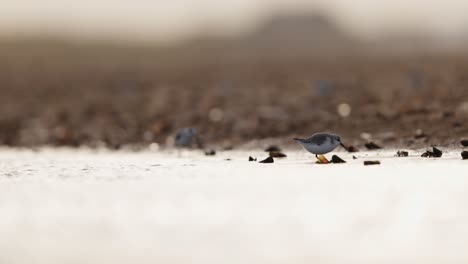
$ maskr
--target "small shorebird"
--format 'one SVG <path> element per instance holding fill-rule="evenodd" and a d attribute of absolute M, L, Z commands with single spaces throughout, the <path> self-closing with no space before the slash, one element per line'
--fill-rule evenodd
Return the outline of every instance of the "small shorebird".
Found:
<path fill-rule="evenodd" d="M 202 142 L 199 136 L 197 129 L 193 128 L 184 128 L 179 130 L 176 134 L 174 143 L 176 147 L 181 148 L 190 148 L 194 147 L 195 144 L 197 148 L 202 148 L 203 146 Z"/>
<path fill-rule="evenodd" d="M 322 155 L 333 151 L 336 147 L 341 146 L 347 150 L 347 148 L 341 141 L 340 137 L 336 135 L 327 133 L 317 133 L 308 138 L 303 139 L 299 138 L 294 138 L 294 140 L 300 144 L 309 152 L 315 155 L 318 160 L 323 163 L 328 163 L 328 160 Z"/>

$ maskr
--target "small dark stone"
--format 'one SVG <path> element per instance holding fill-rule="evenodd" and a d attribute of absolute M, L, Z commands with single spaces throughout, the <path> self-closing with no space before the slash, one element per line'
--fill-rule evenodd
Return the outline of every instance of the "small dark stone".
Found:
<path fill-rule="evenodd" d="M 468 147 L 468 139 L 463 139 L 465 140 L 461 140 L 460 142 L 462 146 L 467 147 Z"/>
<path fill-rule="evenodd" d="M 468 159 L 468 151 L 462 151 L 461 155 L 463 159 L 464 160 Z"/>
<path fill-rule="evenodd" d="M 358 152 L 359 150 L 354 146 L 350 145 L 346 147 L 346 150 L 351 153 Z"/>
<path fill-rule="evenodd" d="M 285 154 L 278 151 L 271 151 L 269 154 L 270 157 L 279 158 L 283 158 L 288 156 L 286 155 Z"/>
<path fill-rule="evenodd" d="M 369 142 L 365 144 L 365 147 L 370 150 L 381 149 L 381 147 L 373 142 Z"/>
<path fill-rule="evenodd" d="M 278 146 L 274 145 L 272 145 L 268 147 L 265 149 L 265 152 L 280 152 L 281 150 Z"/>
<path fill-rule="evenodd" d="M 250 156 L 249 157 L 249 162 L 254 161 L 258 160 L 257 159 Z"/>
<path fill-rule="evenodd" d="M 357 159 L 357 157 L 353 155 L 352 157 L 353 159 Z"/>
<path fill-rule="evenodd" d="M 267 157 L 267 158 L 259 162 L 260 163 L 274 163 L 274 159 L 271 157 Z"/>
<path fill-rule="evenodd" d="M 345 161 L 336 155 L 333 155 L 331 161 L 331 163 L 346 163 L 346 161 Z"/>
<path fill-rule="evenodd" d="M 370 165 L 380 165 L 380 161 L 364 161 L 364 164 L 365 166 Z"/>
<path fill-rule="evenodd" d="M 424 152 L 421 156 L 422 157 L 433 157 L 433 153 L 429 151 Z"/>
<path fill-rule="evenodd" d="M 224 160 L 228 161 L 231 161 L 231 158 L 227 158 Z"/>
<path fill-rule="evenodd" d="M 433 156 L 436 157 L 441 157 L 442 155 L 442 151 L 438 149 L 435 147 L 433 147 Z"/>
<path fill-rule="evenodd" d="M 406 151 L 397 151 L 397 157 L 408 157 L 409 153 Z"/>
<path fill-rule="evenodd" d="M 212 156 L 216 155 L 216 151 L 211 149 L 210 150 L 206 150 L 205 153 L 206 156 Z"/>
<path fill-rule="evenodd" d="M 434 157 L 438 158 L 441 157 L 443 152 L 435 147 L 434 146 L 432 151 L 427 150 L 429 151 L 424 152 L 421 156 L 422 157 Z"/>

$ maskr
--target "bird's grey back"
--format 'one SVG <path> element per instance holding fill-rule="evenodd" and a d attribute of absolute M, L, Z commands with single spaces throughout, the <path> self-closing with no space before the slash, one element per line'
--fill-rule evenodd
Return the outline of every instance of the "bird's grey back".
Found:
<path fill-rule="evenodd" d="M 318 145 L 321 145 L 327 141 L 327 138 L 329 138 L 332 144 L 333 142 L 334 144 L 334 135 L 325 133 L 317 133 L 308 138 L 307 138 L 303 141 L 306 143 L 310 143 Z"/>

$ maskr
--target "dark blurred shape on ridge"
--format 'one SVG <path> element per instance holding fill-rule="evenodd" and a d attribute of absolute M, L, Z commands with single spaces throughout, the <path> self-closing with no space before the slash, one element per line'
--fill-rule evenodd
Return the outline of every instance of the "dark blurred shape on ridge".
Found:
<path fill-rule="evenodd" d="M 202 35 L 194 39 L 175 48 L 181 51 L 185 51 L 202 54 L 208 53 L 212 56 L 218 56 L 230 58 L 242 58 L 249 57 L 260 58 L 264 57 L 269 58 L 278 58 L 304 56 L 328 56 L 343 55 L 351 52 L 355 52 L 358 48 L 359 41 L 341 30 L 333 21 L 323 14 L 317 13 L 308 13 L 304 14 L 279 14 L 271 17 L 253 31 L 244 35 L 225 37 L 206 35 Z"/>
<path fill-rule="evenodd" d="M 243 40 L 247 44 L 253 45 L 258 48 L 270 47 L 277 49 L 300 49 L 304 51 L 314 49 L 327 49 L 347 46 L 356 43 L 353 39 L 342 31 L 325 15 L 313 13 L 314 14 L 290 15 L 282 15 L 274 16 L 256 31 Z"/>

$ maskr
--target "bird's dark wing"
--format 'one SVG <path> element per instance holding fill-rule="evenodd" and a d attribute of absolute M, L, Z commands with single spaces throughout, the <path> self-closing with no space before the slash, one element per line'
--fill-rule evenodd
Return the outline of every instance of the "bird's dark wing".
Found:
<path fill-rule="evenodd" d="M 322 145 L 327 139 L 327 135 L 325 134 L 314 134 L 314 135 L 306 139 L 305 143 L 312 143 L 318 145 Z"/>

